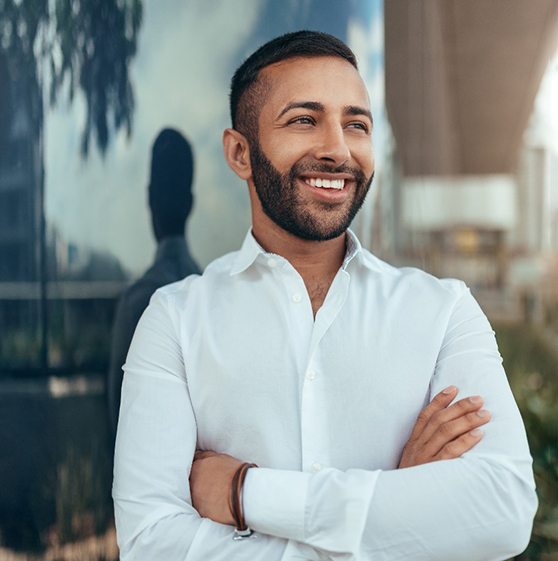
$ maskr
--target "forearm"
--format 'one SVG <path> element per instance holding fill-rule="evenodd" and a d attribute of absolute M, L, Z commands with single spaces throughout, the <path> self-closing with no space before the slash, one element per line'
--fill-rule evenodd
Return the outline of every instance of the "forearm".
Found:
<path fill-rule="evenodd" d="M 436 559 L 463 561 L 506 559 L 524 548 L 528 540 L 537 500 L 529 476 L 530 466 L 508 465 L 477 457 L 433 463 L 408 469 L 382 472 L 324 470 L 317 474 L 252 470 L 245 484 L 245 509 L 248 523 L 256 530 L 300 541 L 325 552 L 333 559 L 364 559 L 387 560 L 403 558 L 415 561 L 430 561 Z"/>
<path fill-rule="evenodd" d="M 381 561 L 393 558 L 393 553 L 404 551 L 415 561 L 442 559 L 457 561 L 492 560 L 509 559 L 524 550 L 529 540 L 537 501 L 530 474 L 530 462 L 507 465 L 490 458 L 472 457 L 434 463 L 405 470 L 383 472 L 379 478 L 366 523 L 368 531 L 365 542 L 366 553 Z"/>
<path fill-rule="evenodd" d="M 156 561 L 160 560 L 193 561 L 228 561 L 232 558 L 241 561 L 280 561 L 287 541 L 275 537 L 259 535 L 257 539 L 244 541 L 240 543 L 232 541 L 233 534 L 232 527 L 219 524 L 202 518 L 194 511 L 171 514 L 155 513 L 153 517 L 146 517 L 145 523 L 138 526 L 137 531 L 125 532 L 125 527 L 129 519 L 130 511 L 134 505 L 115 497 L 115 508 L 120 550 L 120 560 L 125 561 Z"/>
<path fill-rule="evenodd" d="M 195 421 L 188 401 L 186 388 L 182 383 L 148 375 L 126 372 L 123 389 L 123 402 L 115 455 L 115 473 L 113 489 L 117 535 L 122 561 L 157 561 L 165 559 L 196 561 L 236 559 L 250 561 L 268 561 L 279 560 L 286 545 L 285 540 L 269 536 L 258 536 L 258 540 L 246 540 L 241 543 L 233 542 L 233 528 L 200 517 L 192 505 L 188 475 L 195 448 Z"/>

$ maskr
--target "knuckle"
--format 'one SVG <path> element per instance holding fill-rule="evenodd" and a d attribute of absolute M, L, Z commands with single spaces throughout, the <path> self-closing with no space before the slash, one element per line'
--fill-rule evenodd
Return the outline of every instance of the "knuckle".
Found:
<path fill-rule="evenodd" d="M 439 393 L 433 398 L 427 407 L 428 408 L 432 410 L 438 410 L 445 407 L 447 404 L 445 399 L 447 396 L 442 395 L 444 394 Z"/>
<path fill-rule="evenodd" d="M 457 457 L 462 454 L 461 453 L 460 447 L 458 446 L 456 442 L 450 442 L 445 446 L 443 450 L 448 456 L 453 458 Z"/>
<path fill-rule="evenodd" d="M 410 437 L 403 449 L 404 452 L 411 452 L 415 448 L 417 441 L 417 437 Z"/>
<path fill-rule="evenodd" d="M 480 417 L 475 413 L 470 413 L 465 416 L 465 417 L 468 423 L 472 426 L 477 425 L 482 423 L 484 419 Z"/>
<path fill-rule="evenodd" d="M 451 436 L 453 432 L 452 427 L 450 423 L 443 423 L 439 428 L 440 433 L 444 436 L 447 437 Z"/>
<path fill-rule="evenodd" d="M 431 421 L 437 424 L 438 423 L 441 421 L 442 411 L 440 410 L 435 412 L 431 415 Z"/>
<path fill-rule="evenodd" d="M 445 460 L 452 459 L 455 457 L 444 448 L 437 454 L 436 459 L 441 460 Z"/>
<path fill-rule="evenodd" d="M 459 401 L 454 404 L 454 405 L 457 409 L 462 411 L 466 411 L 470 410 L 471 405 L 472 405 L 470 401 L 466 398 Z"/>

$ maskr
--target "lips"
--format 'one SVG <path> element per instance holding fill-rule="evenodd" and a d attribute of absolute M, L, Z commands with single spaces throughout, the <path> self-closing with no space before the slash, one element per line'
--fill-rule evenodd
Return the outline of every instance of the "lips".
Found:
<path fill-rule="evenodd" d="M 318 200 L 332 204 L 337 204 L 344 203 L 348 196 L 351 189 L 355 182 L 354 177 L 347 174 L 317 174 L 298 176 L 299 183 Z"/>

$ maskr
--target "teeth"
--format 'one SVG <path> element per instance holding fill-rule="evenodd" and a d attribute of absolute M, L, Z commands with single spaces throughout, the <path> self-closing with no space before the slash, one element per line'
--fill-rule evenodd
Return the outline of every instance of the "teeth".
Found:
<path fill-rule="evenodd" d="M 314 187 L 324 188 L 329 189 L 335 189 L 340 190 L 344 188 L 344 179 L 336 180 L 331 180 L 319 178 L 309 178 L 304 181 L 310 185 Z"/>

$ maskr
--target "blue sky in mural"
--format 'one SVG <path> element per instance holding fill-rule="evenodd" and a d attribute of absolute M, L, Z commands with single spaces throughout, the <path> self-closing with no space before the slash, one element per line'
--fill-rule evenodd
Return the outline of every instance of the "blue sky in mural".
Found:
<path fill-rule="evenodd" d="M 188 231 L 192 251 L 203 265 L 218 256 L 239 246 L 249 226 L 249 209 L 246 188 L 227 167 L 222 156 L 221 133 L 228 125 L 228 90 L 231 74 L 244 57 L 261 43 L 281 33 L 298 29 L 309 28 L 330 32 L 347 41 L 355 50 L 370 91 L 375 117 L 375 141 L 377 160 L 381 160 L 385 133 L 383 65 L 383 4 L 381 0 L 292 0 L 192 1 L 173 0 L 162 3 L 146 0 L 138 53 L 130 68 L 137 102 L 131 139 L 122 134 L 114 137 L 104 161 L 94 149 L 86 161 L 79 158 L 79 136 L 85 116 L 83 101 L 79 99 L 70 107 L 62 105 L 48 113 L 46 123 L 46 208 L 49 225 L 56 228 L 63 240 L 76 246 L 111 253 L 135 276 L 149 265 L 155 251 L 146 204 L 146 190 L 151 142 L 162 127 L 172 126 L 182 131 L 193 143 L 196 159 L 195 184 L 195 208 Z"/>

